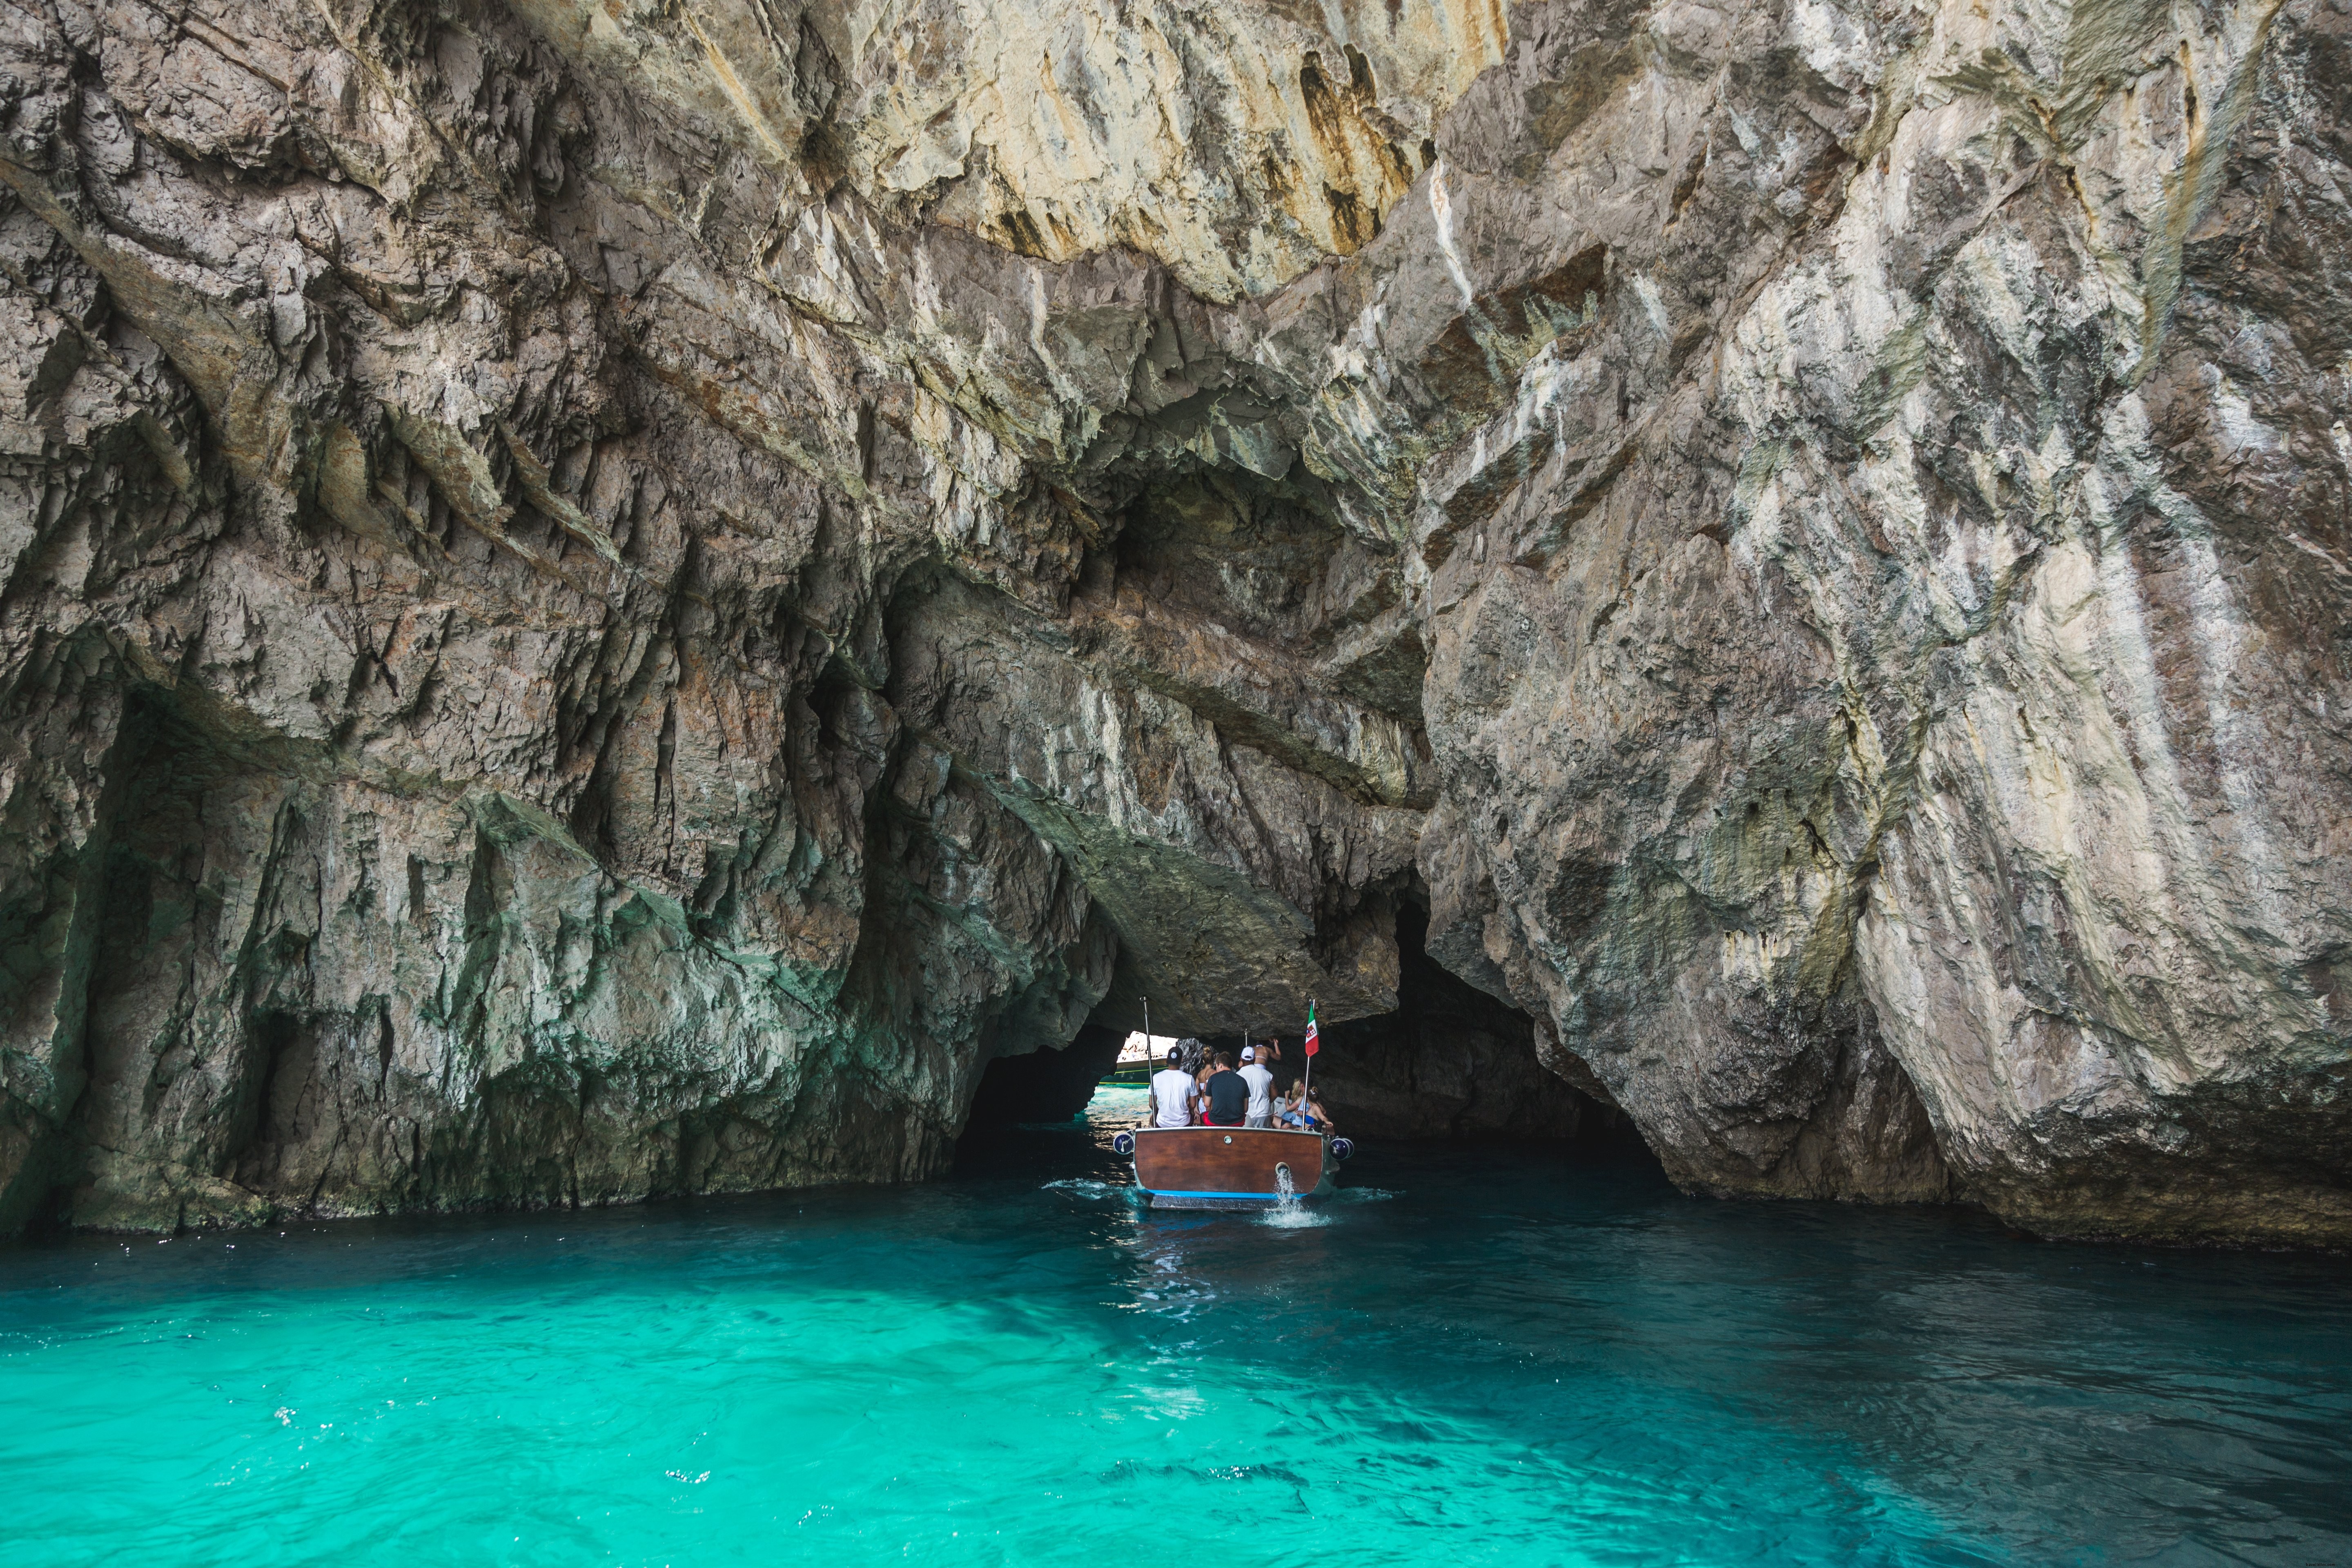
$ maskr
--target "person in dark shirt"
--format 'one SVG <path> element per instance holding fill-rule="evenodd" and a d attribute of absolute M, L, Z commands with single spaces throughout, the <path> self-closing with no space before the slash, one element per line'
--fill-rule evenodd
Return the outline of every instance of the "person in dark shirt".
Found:
<path fill-rule="evenodd" d="M 1250 1084 L 1234 1068 L 1234 1057 L 1230 1050 L 1219 1050 L 1214 1057 L 1215 1070 L 1205 1084 L 1208 1104 L 1206 1123 L 1214 1126 L 1237 1127 L 1244 1125 L 1250 1094 Z"/>

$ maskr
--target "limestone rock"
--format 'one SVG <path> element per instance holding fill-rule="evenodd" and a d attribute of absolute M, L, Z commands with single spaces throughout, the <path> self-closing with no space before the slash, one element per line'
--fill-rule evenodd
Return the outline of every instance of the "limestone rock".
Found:
<path fill-rule="evenodd" d="M 942 1168 L 989 1061 L 1139 1025 L 1202 1033 L 1365 1019 L 1352 1096 L 1400 1130 L 1562 1131 L 1596 1100 L 1617 1108 L 1694 1191 L 1969 1200 L 2045 1231 L 2340 1242 L 2352 1235 L 2352 272 L 2351 20 L 2338 0 L 1990 12 L 1950 0 L 1549 0 L 1514 6 L 593 5 L 567 0 L 16 0 L 0 47 L 0 1221 L 139 1226 L 930 1175 Z M 1444 1039 L 1415 1018 L 1425 961 L 1485 996 Z"/>

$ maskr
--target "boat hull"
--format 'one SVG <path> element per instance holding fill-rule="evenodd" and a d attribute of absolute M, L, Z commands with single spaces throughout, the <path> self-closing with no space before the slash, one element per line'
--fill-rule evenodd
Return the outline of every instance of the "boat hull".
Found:
<path fill-rule="evenodd" d="M 1334 1164 L 1327 1134 L 1289 1129 L 1193 1126 L 1183 1128 L 1144 1128 L 1133 1132 L 1136 1181 L 1153 1208 L 1258 1210 L 1283 1200 L 1281 1172 L 1286 1166 L 1296 1198 L 1321 1197 L 1332 1191 Z"/>

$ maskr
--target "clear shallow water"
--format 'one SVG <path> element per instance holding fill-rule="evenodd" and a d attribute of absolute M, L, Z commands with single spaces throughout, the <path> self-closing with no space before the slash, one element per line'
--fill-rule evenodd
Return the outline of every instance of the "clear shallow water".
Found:
<path fill-rule="evenodd" d="M 1137 1214 L 1118 1190 L 1106 1125 L 1139 1090 L 1107 1090 L 1087 1123 L 1015 1137 L 946 1184 L 569 1215 L 331 1226 L 168 1242 L 80 1238 L 0 1252 L 0 1552 L 10 1563 L 2352 1563 L 2352 1267 L 2340 1260 L 2038 1245 L 1970 1215 L 1688 1201 L 1651 1173 L 1527 1153 L 1366 1151 L 1341 1201 L 1292 1220 Z"/>

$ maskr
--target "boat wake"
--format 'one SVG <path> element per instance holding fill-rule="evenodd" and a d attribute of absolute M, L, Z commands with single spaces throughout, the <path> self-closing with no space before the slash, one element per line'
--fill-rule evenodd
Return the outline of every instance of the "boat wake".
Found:
<path fill-rule="evenodd" d="M 1044 1184 L 1040 1191 L 1061 1191 L 1089 1198 L 1110 1198 L 1126 1199 L 1135 1191 L 1130 1184 L 1091 1178 L 1074 1177 L 1055 1180 Z"/>
<path fill-rule="evenodd" d="M 1263 1218 L 1263 1222 L 1275 1228 L 1308 1228 L 1328 1224 L 1328 1217 L 1307 1210 L 1300 1201 L 1287 1163 L 1276 1165 L 1276 1182 L 1279 1197 L 1273 1208 Z"/>
<path fill-rule="evenodd" d="M 1257 1223 L 1270 1227 L 1286 1229 L 1322 1227 L 1335 1223 L 1334 1210 L 1341 1206 L 1390 1201 L 1399 1195 L 1391 1191 L 1375 1188 L 1339 1188 L 1312 1206 L 1294 1197 L 1286 1198 L 1257 1217 Z"/>

